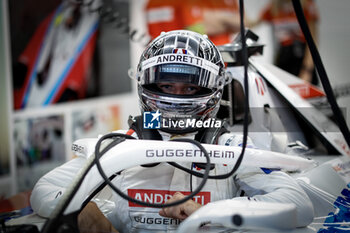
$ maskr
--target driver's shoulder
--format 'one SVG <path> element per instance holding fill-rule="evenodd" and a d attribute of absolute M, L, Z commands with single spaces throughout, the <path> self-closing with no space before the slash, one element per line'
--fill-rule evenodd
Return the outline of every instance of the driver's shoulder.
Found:
<path fill-rule="evenodd" d="M 219 136 L 217 145 L 234 146 L 242 146 L 244 141 L 244 135 L 240 133 L 231 132 L 227 132 Z M 250 148 L 256 148 L 256 147 L 250 137 L 247 137 L 247 147 Z"/>

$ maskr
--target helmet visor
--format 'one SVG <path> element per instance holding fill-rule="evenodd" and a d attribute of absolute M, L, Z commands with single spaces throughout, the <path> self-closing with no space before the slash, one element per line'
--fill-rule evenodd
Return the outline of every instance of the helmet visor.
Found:
<path fill-rule="evenodd" d="M 196 58 L 191 56 L 185 55 L 164 54 L 164 55 L 157 56 L 147 60 L 142 63 L 142 77 L 140 77 L 140 84 L 143 85 L 160 83 L 169 82 L 174 83 L 178 82 L 191 84 L 209 89 L 216 90 L 222 85 L 223 81 L 219 74 L 219 67 L 216 65 L 203 59 Z M 167 62 L 171 60 L 171 56 L 174 56 L 174 58 L 179 57 L 178 61 Z M 151 60 L 159 60 L 158 62 L 150 61 Z M 192 60 L 197 59 L 197 62 Z M 184 60 L 189 62 L 183 62 Z M 160 61 L 163 59 L 165 61 Z"/>

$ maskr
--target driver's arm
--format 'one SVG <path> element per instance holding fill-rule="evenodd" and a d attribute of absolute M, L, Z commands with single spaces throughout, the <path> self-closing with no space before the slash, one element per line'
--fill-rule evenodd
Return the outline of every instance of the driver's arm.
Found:
<path fill-rule="evenodd" d="M 66 190 L 71 184 L 81 169 L 87 161 L 87 159 L 94 151 L 96 143 L 98 140 L 98 138 L 87 138 L 75 141 L 72 146 L 72 151 L 75 156 L 73 159 L 54 169 L 43 176 L 39 180 L 35 185 L 32 191 L 30 199 L 31 206 L 35 213 L 43 217 L 49 217 L 51 213 L 55 208 L 62 196 Z"/>
<path fill-rule="evenodd" d="M 98 207 L 95 202 L 89 202 L 85 207 L 80 213 L 78 216 L 78 225 L 80 233 L 101 232 L 118 232 L 113 226 L 109 220 L 105 217 Z"/>
<path fill-rule="evenodd" d="M 304 227 L 310 224 L 314 217 L 314 212 L 313 205 L 307 194 L 304 191 L 298 184 L 294 178 L 283 172 L 279 171 L 273 171 L 265 172 L 261 169 L 257 169 L 240 167 L 235 177 L 235 182 L 238 187 L 240 187 L 240 192 L 244 191 L 245 195 L 241 197 L 237 197 L 233 199 L 241 199 L 253 201 L 260 201 L 278 203 L 293 203 L 296 207 L 297 219 L 297 227 Z"/>
<path fill-rule="evenodd" d="M 30 199 L 31 206 L 35 213 L 43 217 L 49 217 L 53 211 L 63 195 L 86 161 L 86 159 L 81 157 L 77 157 L 54 169 L 39 179 L 32 191 Z"/>

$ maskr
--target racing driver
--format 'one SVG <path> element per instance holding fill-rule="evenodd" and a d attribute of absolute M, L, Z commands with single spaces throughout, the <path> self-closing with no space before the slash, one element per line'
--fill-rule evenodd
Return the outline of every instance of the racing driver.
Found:
<path fill-rule="evenodd" d="M 153 111 L 161 115 L 164 122 L 159 129 L 145 129 L 144 118 L 140 116 L 132 118 L 129 130 L 119 131 L 139 139 L 158 140 L 168 141 L 174 138 L 190 138 L 202 143 L 232 146 L 242 146 L 243 136 L 228 131 L 217 122 L 216 116 L 222 95 L 224 85 L 229 82 L 226 74 L 223 60 L 216 46 L 204 35 L 184 30 L 178 30 L 163 33 L 152 41 L 144 50 L 137 68 L 136 76 L 140 106 L 143 115 Z M 313 219 L 313 206 L 307 195 L 291 176 L 281 171 L 273 171 L 257 167 L 255 168 L 241 166 L 234 175 L 226 179 L 209 179 L 203 189 L 192 199 L 178 206 L 160 209 L 145 207 L 123 199 L 114 192 L 108 201 L 113 203 L 108 211 L 102 211 L 95 201 L 89 202 L 79 215 L 78 222 L 80 232 L 174 232 L 180 223 L 195 211 L 210 202 L 226 199 L 272 202 L 277 203 L 293 203 L 296 207 L 298 227 L 307 226 Z M 139 166 L 124 170 L 111 181 L 122 191 L 132 197 L 144 201 L 163 203 L 181 199 L 198 186 L 202 179 L 191 175 L 166 163 L 158 163 L 145 166 Z M 70 183 L 84 163 L 81 152 L 78 157 L 49 172 L 39 180 L 32 191 L 31 204 L 34 211 L 44 217 L 48 217 L 57 203 L 65 189 Z M 215 175 L 227 173 L 232 170 L 232 166 L 221 164 L 212 164 L 210 174 Z M 208 128 L 176 123 L 188 119 L 199 121 L 213 121 Z M 183 163 L 182 165 L 203 173 L 203 164 L 191 164 Z M 247 147 L 254 147 L 252 141 L 248 138 Z M 79 143 L 75 142 L 76 148 L 79 148 Z"/>

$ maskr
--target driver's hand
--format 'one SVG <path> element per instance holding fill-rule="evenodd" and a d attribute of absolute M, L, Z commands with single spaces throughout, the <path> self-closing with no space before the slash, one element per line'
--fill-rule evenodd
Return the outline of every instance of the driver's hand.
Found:
<path fill-rule="evenodd" d="M 112 233 L 118 232 L 112 225 L 108 219 L 102 213 L 94 202 L 89 202 L 86 206 L 81 212 L 78 216 L 78 225 L 80 233 L 91 233 L 114 232 Z"/>
<path fill-rule="evenodd" d="M 202 206 L 198 203 L 192 200 L 188 200 L 188 201 L 182 204 L 175 206 L 161 209 L 159 212 L 160 215 L 164 217 L 168 217 L 176 219 L 184 220 L 185 219 L 194 212 Z M 168 203 L 180 200 L 184 198 L 186 196 L 179 192 L 176 192 L 171 199 L 170 199 L 165 203 Z"/>

